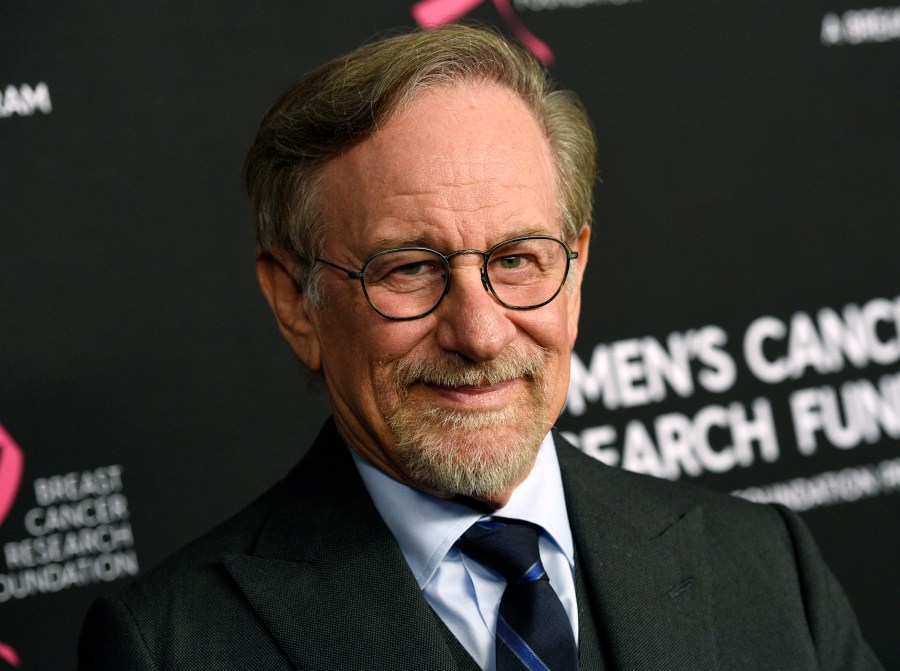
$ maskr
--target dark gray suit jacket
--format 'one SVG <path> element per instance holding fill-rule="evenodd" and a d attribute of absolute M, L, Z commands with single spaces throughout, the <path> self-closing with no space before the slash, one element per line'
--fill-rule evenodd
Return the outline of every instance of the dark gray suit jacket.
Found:
<path fill-rule="evenodd" d="M 285 479 L 242 512 L 134 582 L 123 591 L 96 601 L 85 620 L 79 652 L 80 669 L 140 670 L 163 669 L 208 670 L 248 669 L 464 671 L 478 668 L 427 604 L 393 537 L 377 513 L 333 424 L 329 421 L 310 452 Z M 727 670 L 881 669 L 861 636 L 847 601 L 798 518 L 784 509 L 747 503 L 733 497 L 610 468 L 578 452 L 557 436 L 558 452 L 576 548 L 582 622 L 581 642 L 598 641 L 603 654 L 582 646 L 582 671 Z"/>

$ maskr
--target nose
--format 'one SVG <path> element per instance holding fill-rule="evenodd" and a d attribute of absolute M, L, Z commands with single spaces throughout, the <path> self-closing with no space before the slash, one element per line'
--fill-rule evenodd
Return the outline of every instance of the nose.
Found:
<path fill-rule="evenodd" d="M 482 280 L 481 266 L 474 257 L 464 263 L 455 264 L 452 272 L 450 289 L 435 313 L 439 323 L 436 330 L 437 344 L 446 351 L 451 351 L 476 362 L 494 359 L 504 351 L 516 336 L 516 326 L 509 318 L 509 309 L 500 304 L 487 290 Z"/>

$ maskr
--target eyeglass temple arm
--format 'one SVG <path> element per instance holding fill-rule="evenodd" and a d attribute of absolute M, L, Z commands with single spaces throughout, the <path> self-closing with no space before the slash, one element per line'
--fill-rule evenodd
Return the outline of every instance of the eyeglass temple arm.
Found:
<path fill-rule="evenodd" d="M 329 266 L 333 268 L 342 272 L 346 273 L 348 277 L 352 279 L 361 280 L 363 276 L 363 273 L 356 271 L 349 270 L 343 267 L 318 257 L 317 256 L 316 261 Z"/>

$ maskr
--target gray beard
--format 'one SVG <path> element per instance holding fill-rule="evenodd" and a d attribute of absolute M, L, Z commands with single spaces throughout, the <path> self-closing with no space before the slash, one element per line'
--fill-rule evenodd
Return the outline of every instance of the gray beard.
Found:
<path fill-rule="evenodd" d="M 539 350 L 528 354 L 512 353 L 496 360 L 482 363 L 471 363 L 456 355 L 446 355 L 431 361 L 401 361 L 395 372 L 393 382 L 399 403 L 395 411 L 388 415 L 387 421 L 396 441 L 398 462 L 404 474 L 420 488 L 441 493 L 479 497 L 507 492 L 527 475 L 534 463 L 545 434 L 547 388 L 545 352 Z M 418 402 L 409 392 L 412 385 L 422 383 L 456 386 L 497 383 L 516 378 L 524 380 L 529 389 L 529 401 L 492 411 L 457 411 Z"/>

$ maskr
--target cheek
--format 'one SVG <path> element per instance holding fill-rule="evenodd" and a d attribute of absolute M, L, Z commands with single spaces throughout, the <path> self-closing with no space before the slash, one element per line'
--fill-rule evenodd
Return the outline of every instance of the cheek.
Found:
<path fill-rule="evenodd" d="M 342 386 L 353 386 L 358 393 L 373 394 L 377 381 L 388 378 L 394 362 L 406 355 L 426 340 L 429 327 L 426 319 L 404 322 L 397 322 L 383 319 L 366 304 L 363 309 L 329 310 L 322 317 L 321 341 L 326 378 L 330 367 L 333 379 L 329 382 Z"/>
<path fill-rule="evenodd" d="M 571 349 L 574 337 L 572 325 L 568 317 L 569 312 L 564 301 L 558 301 L 532 312 L 527 323 L 520 322 L 520 327 L 533 342 L 546 350 L 548 356 L 547 367 L 547 382 L 551 396 L 551 405 L 560 404 L 564 401 L 568 388 Z"/>
<path fill-rule="evenodd" d="M 548 350 L 554 356 L 561 354 L 568 356 L 571 346 L 571 335 L 572 327 L 569 319 L 566 302 L 558 297 L 554 302 L 537 310 L 520 313 L 523 318 L 519 323 L 521 327 L 535 343 Z"/>
<path fill-rule="evenodd" d="M 367 328 L 361 312 L 352 300 L 343 300 L 333 297 L 318 311 L 318 338 L 322 356 L 322 365 L 326 386 L 344 398 L 357 393 L 366 386 L 366 379 L 369 375 L 368 356 L 368 345 L 370 340 L 367 336 Z"/>
<path fill-rule="evenodd" d="M 359 377 L 365 376 L 365 380 L 361 379 L 350 383 L 360 386 L 367 385 L 362 394 L 369 397 L 362 401 L 371 407 L 375 415 L 384 417 L 395 411 L 399 400 L 395 392 L 394 373 L 397 362 L 415 351 L 423 352 L 427 346 L 429 330 L 426 323 L 426 319 L 407 322 L 395 322 L 384 320 L 372 324 L 363 336 L 365 342 L 361 342 L 359 346 L 360 370 Z"/>
<path fill-rule="evenodd" d="M 427 342 L 432 329 L 431 320 L 427 318 L 405 322 L 386 320 L 375 315 L 375 320 L 371 320 L 368 327 L 363 335 L 365 342 L 364 346 L 368 354 L 368 359 L 379 369 L 391 369 L 391 364 L 402 358 L 414 350 L 422 348 Z"/>

